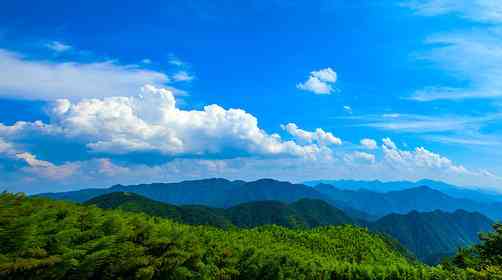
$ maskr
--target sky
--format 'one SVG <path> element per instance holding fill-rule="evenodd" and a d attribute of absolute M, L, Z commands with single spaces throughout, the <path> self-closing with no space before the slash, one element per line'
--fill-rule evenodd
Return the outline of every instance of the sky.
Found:
<path fill-rule="evenodd" d="M 31 193 L 64 191 L 89 187 L 105 187 L 115 184 L 166 182 L 215 177 L 250 180 L 266 177 L 297 182 L 316 179 L 403 180 L 433 179 L 502 193 L 502 2 L 489 0 L 284 1 L 280 0 L 235 2 L 230 0 L 109 1 L 19 1 L 3 1 L 0 5 L 0 190 Z"/>

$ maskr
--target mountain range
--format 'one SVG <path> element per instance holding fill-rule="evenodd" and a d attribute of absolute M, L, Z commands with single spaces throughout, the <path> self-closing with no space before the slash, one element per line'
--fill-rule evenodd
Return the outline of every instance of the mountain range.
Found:
<path fill-rule="evenodd" d="M 366 190 L 376 192 L 381 192 L 398 191 L 423 186 L 427 186 L 431 188 L 442 192 L 454 198 L 465 198 L 476 201 L 489 203 L 496 202 L 502 202 L 502 194 L 493 192 L 479 187 L 462 187 L 450 184 L 444 182 L 427 179 L 424 179 L 413 182 L 414 181 L 395 181 L 383 182 L 379 180 L 366 181 L 354 180 L 324 180 L 306 181 L 304 184 L 312 187 L 320 184 L 325 184 L 332 185 L 339 189 L 356 191 L 359 190 Z"/>
<path fill-rule="evenodd" d="M 321 200 L 311 199 L 301 199 L 295 202 L 288 204 L 277 201 L 258 201 L 248 202 L 227 208 L 215 208 L 197 205 L 188 205 L 178 206 L 155 201 L 134 193 L 122 192 L 115 192 L 96 197 L 86 202 L 85 205 L 95 205 L 101 208 L 121 209 L 126 211 L 143 212 L 150 215 L 169 218 L 185 224 L 208 225 L 225 228 L 233 226 L 244 228 L 250 228 L 262 225 L 273 224 L 291 228 L 310 228 L 329 225 L 354 224 L 355 222 L 342 211 Z"/>
<path fill-rule="evenodd" d="M 398 191 L 380 192 L 375 192 L 364 189 L 354 190 L 345 190 L 326 184 L 319 184 L 313 187 L 313 188 L 323 194 L 329 199 L 337 201 L 347 206 L 361 211 L 365 211 L 373 216 L 380 217 L 393 213 L 405 214 L 414 210 L 424 212 L 438 210 L 450 212 L 461 209 L 473 212 L 479 212 L 494 220 L 498 220 L 502 219 L 502 202 L 481 202 L 463 198 L 456 198 L 426 186 L 415 187 Z"/>
<path fill-rule="evenodd" d="M 117 185 L 103 189 L 86 189 L 68 192 L 39 194 L 41 196 L 78 202 L 83 202 L 100 195 L 115 192 L 132 192 L 162 202 L 177 205 L 201 205 L 219 208 L 226 208 L 247 202 L 273 200 L 285 203 L 292 203 L 303 198 L 324 200 L 331 205 L 342 210 L 353 219 L 364 220 L 374 220 L 392 213 L 405 214 L 414 210 L 424 212 L 438 210 L 450 212 L 460 209 L 473 212 L 478 212 L 495 220 L 502 220 L 502 202 L 483 202 L 471 199 L 454 197 L 427 186 L 420 186 L 402 190 L 385 192 L 376 192 L 361 188 L 354 190 L 347 190 L 326 184 L 319 184 L 314 187 L 269 179 L 262 179 L 250 182 L 240 181 L 232 181 L 217 178 L 181 182 L 177 183 L 158 183 L 127 186 Z"/>
<path fill-rule="evenodd" d="M 359 224 L 346 215 L 340 210 L 321 200 L 311 199 L 302 199 L 290 204 L 274 201 L 260 201 L 248 202 L 225 209 L 191 205 L 177 206 L 155 201 L 133 193 L 121 192 L 115 192 L 93 198 L 84 204 L 93 205 L 103 208 L 121 209 L 126 211 L 143 212 L 150 215 L 168 218 L 181 223 L 197 225 L 210 225 L 223 228 L 235 227 L 248 228 L 269 224 L 279 225 L 290 228 L 310 228 L 329 225 L 352 224 Z M 375 232 L 384 233 L 395 239 L 421 260 L 427 263 L 437 263 L 442 257 L 454 254 L 458 248 L 478 243 L 478 233 L 490 230 L 492 221 L 479 213 L 472 213 L 462 210 L 457 210 L 453 214 L 437 210 L 432 212 L 420 212 L 414 211 L 405 215 L 393 214 L 388 215 L 374 222 L 367 222 L 365 226 Z"/>

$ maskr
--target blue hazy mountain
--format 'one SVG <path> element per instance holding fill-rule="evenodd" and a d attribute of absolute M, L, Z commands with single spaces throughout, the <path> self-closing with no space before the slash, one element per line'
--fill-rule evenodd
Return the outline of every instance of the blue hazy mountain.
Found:
<path fill-rule="evenodd" d="M 340 189 L 357 191 L 358 190 L 363 189 L 375 192 L 381 192 L 398 191 L 422 186 L 426 186 L 432 189 L 440 191 L 452 197 L 459 198 L 465 198 L 481 202 L 502 202 L 502 194 L 499 194 L 475 187 L 462 187 L 438 181 L 426 179 L 423 179 L 415 182 L 411 181 L 394 181 L 384 182 L 377 180 L 368 181 L 354 180 L 317 180 L 304 182 L 304 184 L 311 186 L 315 186 L 319 184 L 327 184 L 332 185 Z"/>
<path fill-rule="evenodd" d="M 361 220 L 371 220 L 376 218 L 361 211 L 350 208 L 347 203 L 335 201 L 311 187 L 301 184 L 297 184 L 269 179 L 262 179 L 250 182 L 238 181 L 233 181 L 217 178 L 209 179 L 185 181 L 177 183 L 159 183 L 135 185 L 128 186 L 118 185 L 103 189 L 86 189 L 75 191 L 56 193 L 48 193 L 36 195 L 61 200 L 65 200 L 82 203 L 95 197 L 114 192 L 124 192 L 135 193 L 154 200 L 175 205 L 201 205 L 218 208 L 228 208 L 243 203 L 257 201 L 268 201 L 272 200 L 284 203 L 291 203 L 305 198 L 323 200 L 334 206 L 343 210 L 354 219 Z"/>
<path fill-rule="evenodd" d="M 376 192 L 365 189 L 351 190 L 344 190 L 328 184 L 319 184 L 313 188 L 329 197 L 329 199 L 345 203 L 347 207 L 362 211 L 374 216 L 381 217 L 392 213 L 405 214 L 414 210 L 424 212 L 439 210 L 451 212 L 461 209 L 473 212 L 479 212 L 495 220 L 502 220 L 502 203 L 498 202 L 481 202 L 463 198 L 456 198 L 426 186 L 415 187 L 403 190 L 384 192 Z"/>

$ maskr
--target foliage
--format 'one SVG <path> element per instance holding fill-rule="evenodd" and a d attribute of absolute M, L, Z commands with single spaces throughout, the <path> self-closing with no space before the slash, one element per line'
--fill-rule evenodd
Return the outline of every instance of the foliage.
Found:
<path fill-rule="evenodd" d="M 489 233 L 484 233 L 480 234 L 481 243 L 470 248 L 464 248 L 459 250 L 455 256 L 445 261 L 443 265 L 450 270 L 460 269 L 464 269 L 468 271 L 475 271 L 487 279 L 502 279 L 502 224 L 498 223 L 493 225 L 493 231 Z"/>
<path fill-rule="evenodd" d="M 350 224 L 355 223 L 340 210 L 321 200 L 311 199 L 302 199 L 292 204 L 288 204 L 276 201 L 257 201 L 240 204 L 236 206 L 225 209 L 221 208 L 213 208 L 204 206 L 188 205 L 177 206 L 152 200 L 134 193 L 122 192 L 115 192 L 96 197 L 86 202 L 87 205 L 95 205 L 101 208 L 110 209 L 120 209 L 128 211 L 146 213 L 150 215 L 168 218 L 181 223 L 196 225 L 210 225 L 222 228 L 228 228 L 232 226 L 250 228 L 262 225 L 273 224 L 291 228 L 309 228 L 327 225 Z"/>
<path fill-rule="evenodd" d="M 438 267 L 432 268 L 410 262 L 391 246 L 387 241 L 363 228 L 348 225 L 316 228 L 311 230 L 299 229 L 289 229 L 277 226 L 266 226 L 250 229 L 221 229 L 209 226 L 197 226 L 180 224 L 167 219 L 118 210 L 105 210 L 92 206 L 86 206 L 39 198 L 28 198 L 24 195 L 4 193 L 0 197 L 0 279 L 338 279 L 486 279 L 479 272 L 457 269 L 445 270 Z M 496 271 L 497 267 L 490 267 L 490 271 Z"/>

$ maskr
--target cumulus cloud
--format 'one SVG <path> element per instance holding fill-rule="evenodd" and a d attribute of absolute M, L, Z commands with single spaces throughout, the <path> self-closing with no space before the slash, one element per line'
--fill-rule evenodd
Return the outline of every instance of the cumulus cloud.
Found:
<path fill-rule="evenodd" d="M 53 51 L 60 53 L 65 52 L 66 52 L 72 49 L 72 46 L 62 43 L 58 41 L 53 41 L 47 44 L 46 43 L 46 47 Z"/>
<path fill-rule="evenodd" d="M 367 149 L 372 150 L 377 149 L 378 146 L 376 141 L 372 139 L 366 138 L 360 141 L 361 146 L 362 146 Z"/>
<path fill-rule="evenodd" d="M 281 125 L 281 128 L 297 139 L 304 142 L 311 143 L 317 143 L 321 145 L 341 145 L 343 141 L 339 138 L 334 136 L 332 133 L 324 131 L 323 129 L 319 128 L 312 132 L 301 129 L 294 123 L 289 123 L 285 125 Z"/>
<path fill-rule="evenodd" d="M 60 98 L 79 99 L 84 98 L 110 96 L 132 96 L 137 94 L 137 89 L 145 84 L 151 84 L 159 86 L 166 84 L 170 79 L 163 73 L 140 68 L 134 65 L 123 65 L 113 61 L 84 63 L 72 62 L 55 62 L 40 60 L 31 60 L 17 53 L 0 49 L 0 92 L 0 96 L 41 100 L 54 100 Z M 20 75 L 24 78 L 19 79 Z"/>
<path fill-rule="evenodd" d="M 438 154 L 432 152 L 422 147 L 416 147 L 415 150 L 409 151 L 399 149 L 395 143 L 389 138 L 384 138 L 383 141 L 382 148 L 385 160 L 393 166 L 402 169 L 410 169 L 416 168 L 427 169 L 444 172 L 450 172 L 460 174 L 468 174 L 469 172 L 466 168 L 461 165 L 456 165 L 449 159 Z"/>
<path fill-rule="evenodd" d="M 53 144 L 65 139 L 73 144 L 80 143 L 91 153 L 114 155 L 125 155 L 133 153 L 153 153 L 164 157 L 187 156 L 210 156 L 225 157 L 248 156 L 275 156 L 316 157 L 331 152 L 320 145 L 341 142 L 336 137 L 319 129 L 312 136 L 316 144 L 300 145 L 293 141 L 284 141 L 278 134 L 269 134 L 258 126 L 258 120 L 252 115 L 240 109 L 225 109 L 215 104 L 206 106 L 201 110 L 182 110 L 177 108 L 175 99 L 171 91 L 151 85 L 147 85 L 142 88 L 141 94 L 135 97 L 109 97 L 98 99 L 85 99 L 75 102 L 65 99 L 56 100 L 48 110 L 52 122 L 48 124 L 40 122 L 18 122 L 10 126 L 0 124 L 0 132 L 7 140 L 28 141 L 43 137 L 50 138 L 46 141 Z"/>
<path fill-rule="evenodd" d="M 323 69 L 311 72 L 309 78 L 303 83 L 297 84 L 297 88 L 303 90 L 312 92 L 316 94 L 323 95 L 330 94 L 334 91 L 333 86 L 337 80 L 337 73 L 328 67 L 328 68 Z"/>
<path fill-rule="evenodd" d="M 350 163 L 375 163 L 376 159 L 375 155 L 365 152 L 356 151 L 356 152 L 351 153 L 346 155 L 344 160 Z"/>

